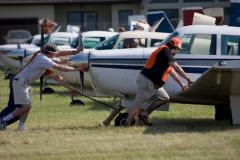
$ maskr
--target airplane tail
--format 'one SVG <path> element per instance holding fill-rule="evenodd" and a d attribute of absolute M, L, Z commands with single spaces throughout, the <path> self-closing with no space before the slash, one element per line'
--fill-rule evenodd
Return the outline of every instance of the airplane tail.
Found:
<path fill-rule="evenodd" d="M 211 25 L 222 25 L 224 17 L 223 8 L 210 8 L 204 9 L 201 7 L 186 7 L 188 8 L 183 8 L 183 24 L 184 26 L 193 25 L 197 25 L 195 24 L 201 25 L 199 24 L 206 25 L 204 24 Z"/>
<path fill-rule="evenodd" d="M 147 16 L 141 15 L 132 15 L 128 17 L 130 26 L 130 30 L 139 30 L 153 32 L 162 32 L 171 33 L 174 29 L 173 25 L 172 24 L 166 15 L 163 11 L 156 11 L 152 12 L 149 12 L 145 15 Z"/>
<path fill-rule="evenodd" d="M 237 0 L 231 0 L 230 13 L 230 21 L 229 25 L 231 26 L 235 26 L 240 27 L 240 2 Z"/>
<path fill-rule="evenodd" d="M 148 12 L 146 16 L 147 16 L 147 22 L 148 22 L 151 27 L 152 25 L 152 30 L 150 31 L 155 32 L 163 32 L 170 33 L 174 31 L 174 28 L 171 22 L 167 16 L 164 11 L 155 11 L 151 12 Z"/>

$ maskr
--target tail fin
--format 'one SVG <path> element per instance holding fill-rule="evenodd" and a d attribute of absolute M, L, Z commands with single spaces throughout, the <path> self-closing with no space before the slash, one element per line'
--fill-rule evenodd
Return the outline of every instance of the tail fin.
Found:
<path fill-rule="evenodd" d="M 166 15 L 164 11 L 155 11 L 153 12 L 148 12 L 147 15 L 147 21 L 149 24 L 149 25 L 153 27 L 153 30 L 152 31 L 160 32 L 164 32 L 169 33 L 173 32 L 174 28 L 168 17 Z"/>

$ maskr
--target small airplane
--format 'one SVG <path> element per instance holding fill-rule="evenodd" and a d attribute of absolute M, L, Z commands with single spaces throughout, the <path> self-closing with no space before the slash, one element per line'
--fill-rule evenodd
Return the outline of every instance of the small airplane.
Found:
<path fill-rule="evenodd" d="M 240 102 L 240 86 L 238 83 L 240 79 L 240 28 L 227 26 L 199 25 L 192 25 L 190 26 L 180 27 L 168 36 L 161 44 L 164 44 L 171 39 L 171 37 L 176 36 L 182 39 L 183 43 L 182 49 L 175 57 L 177 61 L 195 82 L 187 91 L 181 93 L 181 89 L 170 76 L 164 87 L 171 97 L 172 101 L 181 103 L 202 104 L 215 105 L 215 118 L 217 120 L 226 119 L 231 120 L 233 124 L 240 124 L 240 108 L 238 105 Z M 102 43 L 97 46 L 87 54 L 81 54 L 73 56 L 70 60 L 70 65 L 84 65 L 88 67 L 88 73 L 91 80 L 91 83 L 97 96 L 103 97 L 108 96 L 113 96 L 120 97 L 122 106 L 130 107 L 134 99 L 136 88 L 136 79 L 139 72 L 142 68 L 150 54 L 156 49 L 156 47 L 128 49 L 120 50 L 122 49 L 101 50 L 114 47 L 118 49 L 120 40 L 117 40 L 116 36 L 115 36 Z"/>
<path fill-rule="evenodd" d="M 31 40 L 27 41 L 26 43 L 22 43 L 21 46 L 21 48 L 29 48 L 38 47 L 36 46 L 40 47 L 40 35 L 34 35 Z M 18 49 L 20 48 L 20 44 L 6 44 L 4 45 L 0 45 L 0 55 L 6 54 L 7 53 L 13 50 Z M 1 57 L 0 60 L 0 65 L 3 69 L 5 65 L 4 62 L 1 61 L 3 61 Z"/>
<path fill-rule="evenodd" d="M 152 32 L 138 31 L 129 31 L 125 32 L 121 32 L 102 42 L 97 45 L 93 48 L 87 52 L 84 50 L 82 54 L 95 53 L 95 52 L 100 53 L 107 55 L 113 55 L 117 57 L 121 56 L 124 54 L 132 54 L 134 57 L 135 53 L 143 53 L 145 48 L 147 48 L 159 45 L 169 34 L 169 33 Z M 91 86 L 90 78 L 89 77 L 88 73 L 84 73 L 84 82 L 81 81 L 81 76 L 77 73 L 79 72 L 66 72 L 56 71 L 56 73 L 57 73 L 63 77 L 66 81 L 75 86 L 78 86 L 84 83 L 84 88 L 87 86 Z M 127 41 L 129 44 L 131 40 L 137 40 L 139 44 L 135 46 L 132 46 L 133 48 L 125 46 Z"/>

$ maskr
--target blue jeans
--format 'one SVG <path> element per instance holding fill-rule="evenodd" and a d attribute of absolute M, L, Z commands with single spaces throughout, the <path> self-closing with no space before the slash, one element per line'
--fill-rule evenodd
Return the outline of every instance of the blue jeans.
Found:
<path fill-rule="evenodd" d="M 10 90 L 8 104 L 0 113 L 0 119 L 2 119 L 9 114 L 14 111 L 17 107 L 21 107 L 21 105 L 15 105 L 14 102 L 13 90 L 12 83 L 14 76 L 10 78 L 9 85 Z M 18 117 L 20 116 L 16 117 L 8 121 L 7 120 L 7 125 L 9 125 L 17 121 L 17 119 L 18 121 L 20 117 Z"/>

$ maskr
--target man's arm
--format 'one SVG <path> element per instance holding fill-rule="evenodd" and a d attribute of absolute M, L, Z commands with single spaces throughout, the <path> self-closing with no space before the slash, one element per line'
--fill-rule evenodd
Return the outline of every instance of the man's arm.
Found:
<path fill-rule="evenodd" d="M 184 88 L 185 84 L 181 82 L 181 81 L 175 70 L 172 68 L 170 74 L 175 81 L 181 86 L 182 90 L 184 90 Z"/>
<path fill-rule="evenodd" d="M 64 80 L 62 76 L 55 74 L 57 73 L 53 73 L 49 75 L 48 76 L 48 77 L 53 78 L 55 80 L 61 85 L 67 89 L 72 92 L 78 92 L 80 91 L 76 88 L 75 88 L 71 85 L 65 80 Z"/>
<path fill-rule="evenodd" d="M 57 57 L 70 55 L 74 55 L 82 51 L 83 51 L 83 49 L 78 47 L 76 50 L 66 51 L 58 51 L 58 52 L 55 56 Z"/>
<path fill-rule="evenodd" d="M 75 67 L 67 66 L 56 64 L 55 64 L 51 67 L 54 69 L 62 71 L 82 71 L 82 67 Z"/>
<path fill-rule="evenodd" d="M 193 82 L 190 78 L 191 77 L 188 77 L 186 73 L 184 71 L 178 64 L 177 62 L 170 62 L 170 64 L 177 73 L 182 77 L 187 80 L 187 81 L 190 87 L 190 85 L 194 83 Z"/>
<path fill-rule="evenodd" d="M 66 59 L 62 59 L 54 57 L 52 58 L 51 58 L 53 62 L 54 62 L 58 64 L 65 64 L 69 61 Z"/>

